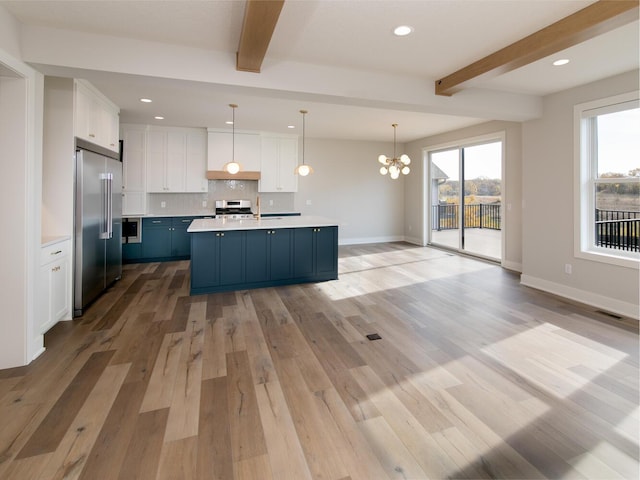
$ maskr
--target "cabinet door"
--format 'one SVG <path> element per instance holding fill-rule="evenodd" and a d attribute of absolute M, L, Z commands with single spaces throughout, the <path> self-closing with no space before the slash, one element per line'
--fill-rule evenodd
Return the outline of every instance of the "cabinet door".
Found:
<path fill-rule="evenodd" d="M 123 145 L 123 191 L 144 192 L 145 188 L 145 130 L 140 128 L 137 129 L 124 127 L 122 131 Z"/>
<path fill-rule="evenodd" d="M 49 272 L 50 278 L 50 293 L 49 297 L 50 301 L 50 309 L 52 320 L 54 323 L 68 316 L 70 312 L 70 284 L 69 280 L 70 256 L 65 256 L 50 266 Z"/>
<path fill-rule="evenodd" d="M 94 97 L 93 104 L 93 110 L 92 114 L 95 120 L 97 133 L 98 143 L 108 149 L 114 151 L 119 151 L 118 132 L 118 123 L 119 125 L 118 113 L 105 101 L 99 98 Z"/>
<path fill-rule="evenodd" d="M 298 138 L 281 138 L 279 144 L 279 163 L 278 167 L 279 175 L 279 191 L 286 192 L 297 192 L 297 185 L 298 179 L 294 172 L 298 161 Z"/>
<path fill-rule="evenodd" d="M 206 179 L 207 161 L 207 135 L 205 131 L 206 130 L 187 132 L 186 155 L 186 163 L 185 192 L 208 192 L 208 180 Z"/>
<path fill-rule="evenodd" d="M 137 216 L 146 214 L 146 194 L 143 192 L 123 192 L 122 197 L 122 216 Z"/>
<path fill-rule="evenodd" d="M 313 229 L 315 238 L 315 263 L 316 261 L 315 272 L 318 275 L 328 275 L 337 272 L 337 227 L 322 227 Z"/>
<path fill-rule="evenodd" d="M 122 245 L 122 259 L 124 263 L 133 262 L 142 259 L 142 243 L 126 243 Z"/>
<path fill-rule="evenodd" d="M 261 140 L 261 178 L 259 184 L 259 192 L 297 192 L 297 177 L 294 173 L 297 162 L 297 138 L 282 137 L 272 137 L 264 135 Z"/>
<path fill-rule="evenodd" d="M 218 232 L 219 237 L 219 253 L 220 285 L 229 285 L 238 284 L 244 282 L 244 246 L 245 232 L 241 231 L 229 231 L 227 232 Z"/>
<path fill-rule="evenodd" d="M 171 255 L 174 257 L 186 257 L 190 256 L 191 246 L 190 234 L 186 231 L 193 219 L 190 217 L 174 217 L 172 224 L 171 238 L 172 250 Z"/>
<path fill-rule="evenodd" d="M 270 280 L 284 280 L 292 277 L 292 242 L 293 234 L 292 229 L 276 229 L 270 231 L 269 239 L 270 247 L 269 257 L 270 263 Z"/>
<path fill-rule="evenodd" d="M 232 143 L 231 134 L 229 133 L 213 131 L 209 131 L 208 134 L 207 157 L 207 170 L 218 171 L 222 170 L 224 165 L 231 160 L 232 154 Z"/>
<path fill-rule="evenodd" d="M 143 258 L 147 259 L 152 258 L 167 257 L 171 257 L 171 226 L 170 219 L 159 219 L 155 220 L 143 218 L 142 250 Z"/>
<path fill-rule="evenodd" d="M 37 333 L 44 333 L 59 321 L 70 316 L 71 310 L 70 257 L 68 254 L 69 246 L 64 246 L 59 249 L 64 251 L 61 257 L 56 257 L 55 260 L 45 264 L 40 267 L 40 275 L 38 297 L 38 316 Z"/>
<path fill-rule="evenodd" d="M 259 171 L 260 169 L 261 142 L 259 134 L 236 133 L 235 140 L 235 160 L 242 165 L 243 170 L 248 171 Z"/>
<path fill-rule="evenodd" d="M 314 230 L 313 228 L 296 228 L 294 231 L 294 277 L 308 277 L 314 274 L 314 257 L 313 252 Z"/>
<path fill-rule="evenodd" d="M 246 282 L 259 282 L 269 280 L 269 270 L 268 247 L 269 234 L 270 230 L 251 230 L 246 232 Z"/>
<path fill-rule="evenodd" d="M 192 234 L 191 240 L 191 249 L 193 258 L 197 258 L 198 262 L 191 262 L 191 288 L 195 289 L 219 286 L 220 273 L 218 259 L 219 255 L 219 242 L 220 238 L 218 232 L 199 232 Z"/>
<path fill-rule="evenodd" d="M 166 132 L 158 131 L 148 131 L 146 135 L 146 191 L 152 193 L 167 193 L 167 188 L 165 183 L 166 161 L 166 152 L 167 136 Z"/>
<path fill-rule="evenodd" d="M 259 181 L 259 192 L 277 192 L 279 167 L 278 162 L 278 152 L 279 142 L 278 138 L 274 137 L 263 136 L 261 140 L 261 177 Z"/>
<path fill-rule="evenodd" d="M 173 192 L 185 192 L 185 183 L 186 145 L 186 133 L 182 131 L 167 131 L 165 183 L 166 191 Z"/>
<path fill-rule="evenodd" d="M 93 143 L 97 143 L 95 127 L 94 123 L 95 121 L 92 113 L 93 109 L 92 102 L 92 94 L 84 84 L 76 81 L 74 85 L 74 130 L 76 136 Z"/>

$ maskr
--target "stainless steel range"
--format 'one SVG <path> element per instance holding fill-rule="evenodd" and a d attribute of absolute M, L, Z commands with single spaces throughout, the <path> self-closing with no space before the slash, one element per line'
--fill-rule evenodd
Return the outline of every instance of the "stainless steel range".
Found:
<path fill-rule="evenodd" d="M 249 219 L 254 217 L 253 213 L 251 210 L 251 200 L 216 200 L 215 205 L 216 209 L 215 210 L 216 218 L 231 219 Z"/>

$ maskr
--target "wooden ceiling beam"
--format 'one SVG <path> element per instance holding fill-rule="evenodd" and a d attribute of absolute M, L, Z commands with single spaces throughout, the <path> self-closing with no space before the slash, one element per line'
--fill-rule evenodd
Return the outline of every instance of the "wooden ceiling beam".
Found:
<path fill-rule="evenodd" d="M 236 66 L 237 70 L 251 72 L 260 73 L 261 66 L 274 31 L 281 11 L 284 4 L 284 0 L 247 0 L 245 10 L 241 35 L 236 60 Z"/>
<path fill-rule="evenodd" d="M 463 89 L 471 81 L 480 77 L 499 75 L 518 68 L 612 30 L 638 19 L 638 0 L 600 0 L 556 22 L 445 77 L 435 82 L 435 91 L 437 95 L 449 96 Z"/>

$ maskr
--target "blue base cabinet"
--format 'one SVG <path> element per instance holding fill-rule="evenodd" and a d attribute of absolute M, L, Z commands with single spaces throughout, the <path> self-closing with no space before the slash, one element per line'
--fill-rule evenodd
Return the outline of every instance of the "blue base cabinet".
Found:
<path fill-rule="evenodd" d="M 197 262 L 191 261 L 191 278 L 192 290 L 194 284 L 202 289 L 231 288 L 244 282 L 244 262 L 243 253 L 245 246 L 244 232 L 235 231 L 227 232 L 205 232 L 192 234 L 191 245 L 192 258 L 198 258 Z"/>
<path fill-rule="evenodd" d="M 337 256 L 338 227 L 317 227 L 315 228 L 294 228 L 249 230 L 245 231 L 201 232 L 191 234 L 191 295 L 300 283 L 338 279 Z"/>
<path fill-rule="evenodd" d="M 191 238 L 187 230 L 192 221 L 197 217 L 149 217 L 142 219 L 142 242 L 135 244 L 123 244 L 123 263 L 132 263 L 155 262 L 190 259 L 191 250 Z"/>
<path fill-rule="evenodd" d="M 312 227 L 295 229 L 294 234 L 294 277 L 300 279 L 313 279 L 309 281 L 315 281 L 318 279 L 331 279 L 337 270 L 337 251 L 338 231 L 337 227 Z"/>

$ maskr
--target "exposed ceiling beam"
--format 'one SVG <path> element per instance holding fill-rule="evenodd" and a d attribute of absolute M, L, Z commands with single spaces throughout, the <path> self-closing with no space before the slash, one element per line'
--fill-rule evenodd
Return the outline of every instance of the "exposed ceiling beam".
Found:
<path fill-rule="evenodd" d="M 638 20 L 638 0 L 601 0 L 544 28 L 449 75 L 435 82 L 435 94 L 449 96 L 465 88 L 469 82 L 482 76 L 494 76 L 505 73 L 533 62 L 631 22 Z"/>
<path fill-rule="evenodd" d="M 241 35 L 237 55 L 237 61 L 236 66 L 237 70 L 259 73 L 264 58 L 285 0 L 247 0 L 245 10 Z"/>

